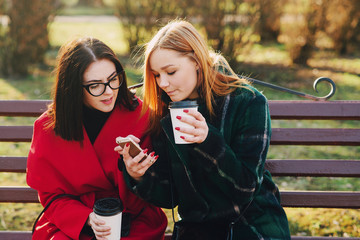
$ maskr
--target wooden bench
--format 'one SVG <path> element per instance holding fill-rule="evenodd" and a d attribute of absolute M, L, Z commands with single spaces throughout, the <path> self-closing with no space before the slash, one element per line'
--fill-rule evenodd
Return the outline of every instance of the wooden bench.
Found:
<path fill-rule="evenodd" d="M 271 116 L 274 121 L 279 119 L 288 120 L 360 120 L 360 101 L 269 101 Z M 284 159 L 269 159 L 266 164 L 266 168 L 270 170 L 273 176 L 299 176 L 322 177 L 360 177 L 360 156 L 354 155 L 354 159 L 350 160 L 332 159 L 308 159 L 304 160 Z M 273 128 L 273 133 L 271 141 L 271 145 L 317 145 L 340 146 L 351 146 L 355 148 L 360 146 L 360 123 L 357 128 L 348 129 L 338 128 Z M 300 191 L 281 191 L 282 205 L 286 207 L 325 208 L 337 208 L 360 209 L 360 192 L 324 191 L 309 191 L 304 190 Z M 0 101 L 0 116 L 13 116 L 30 117 L 39 116 L 45 109 L 49 101 L 39 100 L 17 101 L 5 101 Z M 38 203 L 37 191 L 27 187 L 0 186 L 0 202 L 25 203 Z M 30 142 L 32 135 L 32 126 L 0 126 L 0 142 Z M 12 172 L 25 173 L 27 157 L 0 156 L 0 172 Z M 31 238 L 31 232 L 13 231 L 0 231 L 0 239 L 25 240 Z M 314 237 L 305 237 L 295 236 L 291 239 L 303 240 L 308 239 L 360 239 L 356 238 Z M 166 239 L 171 239 L 169 234 Z"/>

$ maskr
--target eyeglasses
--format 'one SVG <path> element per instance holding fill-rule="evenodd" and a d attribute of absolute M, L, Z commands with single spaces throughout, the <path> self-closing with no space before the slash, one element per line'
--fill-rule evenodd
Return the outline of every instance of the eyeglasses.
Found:
<path fill-rule="evenodd" d="M 83 86 L 91 95 L 96 97 L 102 95 L 105 91 L 107 86 L 108 86 L 113 90 L 119 89 L 123 82 L 123 72 L 125 71 L 122 71 L 115 74 L 115 75 L 110 77 L 109 81 L 106 83 L 92 83 L 87 85 L 83 85 Z"/>

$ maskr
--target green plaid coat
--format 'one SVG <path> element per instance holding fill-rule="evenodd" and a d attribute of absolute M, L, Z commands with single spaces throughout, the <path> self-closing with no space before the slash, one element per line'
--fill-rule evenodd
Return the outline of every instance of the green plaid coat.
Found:
<path fill-rule="evenodd" d="M 171 122 L 169 115 L 162 119 L 163 135 L 153 139 L 153 146 L 155 151 L 160 157 L 156 162 L 146 173 L 140 183 L 135 184 L 125 171 L 124 175 L 128 184 L 137 195 L 158 206 L 165 208 L 171 208 L 177 206 L 180 217 L 185 222 L 200 222 L 213 221 L 230 222 L 242 215 L 234 227 L 234 239 L 290 239 L 287 217 L 280 203 L 280 198 L 278 189 L 272 180 L 270 173 L 264 169 L 265 161 L 269 145 L 271 132 L 271 125 L 268 104 L 266 98 L 253 87 L 248 86 L 249 89 L 240 88 L 231 94 L 224 97 L 217 97 L 215 111 L 216 117 L 210 117 L 204 102 L 199 102 L 199 110 L 207 120 L 209 132 L 205 141 L 200 144 L 175 144 Z M 248 204 L 250 206 L 242 213 Z"/>

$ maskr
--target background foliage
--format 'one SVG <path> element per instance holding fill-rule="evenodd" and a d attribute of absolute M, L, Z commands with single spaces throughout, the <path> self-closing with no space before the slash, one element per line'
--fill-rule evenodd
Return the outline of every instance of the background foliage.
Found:
<path fill-rule="evenodd" d="M 276 1 L 264 0 L 133 0 L 120 0 L 116 1 L 107 1 L 111 9 L 109 13 L 118 17 L 123 25 L 124 34 L 129 50 L 134 50 L 149 39 L 159 26 L 175 18 L 185 18 L 197 25 L 204 33 L 210 45 L 216 50 L 222 52 L 232 64 L 236 63 L 238 55 L 250 48 L 253 43 L 271 41 L 285 44 L 292 63 L 307 65 L 315 49 L 320 47 L 332 49 L 336 55 L 349 54 L 359 50 L 360 30 L 360 2 L 356 0 L 282 0 Z M 1 72 L 6 75 L 27 75 L 29 66 L 33 63 L 42 63 L 45 52 L 49 47 L 47 27 L 59 10 L 64 8 L 93 9 L 106 9 L 107 4 L 101 0 L 83 0 L 79 1 L 69 0 L 35 0 L 31 1 L 21 0 L 1 0 L 0 5 L 1 10 L 8 18 L 8 24 L 2 24 L 0 35 L 2 35 L 0 49 Z M 327 42 L 326 46 L 319 44 L 324 38 Z"/>

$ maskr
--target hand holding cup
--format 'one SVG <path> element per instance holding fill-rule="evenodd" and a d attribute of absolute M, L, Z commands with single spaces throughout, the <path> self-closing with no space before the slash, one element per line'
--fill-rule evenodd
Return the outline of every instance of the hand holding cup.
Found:
<path fill-rule="evenodd" d="M 176 144 L 184 144 L 199 143 L 203 142 L 206 138 L 208 134 L 208 127 L 205 119 L 200 112 L 197 111 L 198 106 L 196 101 L 182 101 L 178 102 L 173 102 L 169 104 L 171 119 L 174 132 L 174 138 Z"/>
<path fill-rule="evenodd" d="M 92 228 L 95 234 L 97 240 L 120 240 L 121 236 L 121 230 L 122 216 L 123 206 L 121 200 L 116 198 L 104 198 L 96 201 L 93 208 L 93 212 L 89 216 L 88 223 Z"/>

